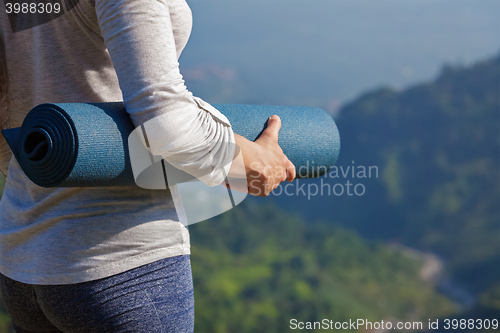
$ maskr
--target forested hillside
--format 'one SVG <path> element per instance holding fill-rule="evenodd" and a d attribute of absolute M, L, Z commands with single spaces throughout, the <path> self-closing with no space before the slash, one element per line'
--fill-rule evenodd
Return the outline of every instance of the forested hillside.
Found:
<path fill-rule="evenodd" d="M 490 307 L 500 313 L 499 285 L 500 281 L 500 56 L 467 67 L 445 66 L 435 82 L 416 85 L 400 92 L 386 87 L 366 93 L 342 108 L 337 123 L 341 136 L 341 153 L 337 165 L 345 167 L 352 165 L 377 166 L 379 171 L 378 177 L 359 179 L 348 174 L 346 178 L 352 182 L 363 182 L 367 192 L 362 196 L 317 196 L 309 200 L 299 196 L 275 198 L 281 206 L 301 212 L 311 220 L 321 218 L 356 230 L 365 237 L 398 243 L 436 253 L 446 262 L 446 274 L 482 299 L 489 299 Z M 322 180 L 333 184 L 347 180 L 325 178 Z M 309 182 L 319 184 L 321 179 Z"/>
<path fill-rule="evenodd" d="M 436 252 L 448 259 L 454 276 L 470 284 L 474 290 L 484 290 L 492 282 L 500 282 L 500 56 L 466 68 L 445 67 L 435 82 L 416 86 L 401 92 L 385 89 L 376 90 L 363 96 L 343 109 L 338 124 L 342 134 L 342 162 L 355 161 L 378 165 L 382 171 L 380 181 L 372 191 L 378 193 L 381 198 L 378 217 L 380 222 L 377 237 L 397 237 L 407 244 Z M 343 217 L 343 222 L 354 223 L 359 228 L 370 228 L 370 218 L 359 215 L 359 210 Z M 396 222 L 398 228 L 392 228 Z"/>
<path fill-rule="evenodd" d="M 434 285 L 420 278 L 424 258 L 411 256 L 397 249 L 375 242 L 366 242 L 353 232 L 327 223 L 307 223 L 293 214 L 282 211 L 271 205 L 258 205 L 248 201 L 216 219 L 190 226 L 193 246 L 192 258 L 195 287 L 196 321 L 196 332 L 290 332 L 290 320 L 294 318 L 300 321 L 320 321 L 325 318 L 341 322 L 362 318 L 374 321 L 420 320 L 427 322 L 428 318 L 453 314 L 456 309 L 452 303 L 434 290 Z"/>

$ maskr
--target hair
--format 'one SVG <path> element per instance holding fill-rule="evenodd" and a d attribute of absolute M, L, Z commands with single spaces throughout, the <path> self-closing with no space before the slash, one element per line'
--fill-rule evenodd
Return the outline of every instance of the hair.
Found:
<path fill-rule="evenodd" d="M 0 33 L 0 128 L 3 129 L 8 128 L 10 115 L 8 109 L 7 88 L 7 70 L 6 61 L 5 46 L 3 37 Z"/>

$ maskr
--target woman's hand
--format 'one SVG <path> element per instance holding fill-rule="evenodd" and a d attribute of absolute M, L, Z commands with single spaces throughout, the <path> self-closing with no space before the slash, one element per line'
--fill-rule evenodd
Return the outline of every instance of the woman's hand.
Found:
<path fill-rule="evenodd" d="M 242 178 L 246 175 L 248 189 L 248 193 L 257 196 L 266 196 L 273 190 L 277 188 L 280 183 L 286 180 L 290 182 L 294 180 L 295 176 L 295 167 L 289 159 L 284 154 L 278 143 L 278 135 L 281 125 L 281 119 L 276 115 L 269 118 L 267 127 L 255 142 L 250 141 L 239 135 L 235 134 L 236 145 L 239 146 L 244 163 L 238 158 L 234 160 L 229 173 L 229 177 Z"/>

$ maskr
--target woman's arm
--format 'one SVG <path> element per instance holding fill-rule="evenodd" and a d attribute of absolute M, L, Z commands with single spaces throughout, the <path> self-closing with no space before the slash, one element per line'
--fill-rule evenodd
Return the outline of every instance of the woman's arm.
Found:
<path fill-rule="evenodd" d="M 249 182 L 254 180 L 253 185 L 260 190 L 252 190 L 249 183 L 249 193 L 257 195 L 266 195 L 287 177 L 272 176 L 270 172 L 263 174 L 264 170 L 283 168 L 285 158 L 277 143 L 277 132 L 280 126 L 274 125 L 254 143 L 234 134 L 227 118 L 209 104 L 194 97 L 187 89 L 179 69 L 178 58 L 180 51 L 176 44 L 171 17 L 173 9 L 176 15 L 183 12 L 178 6 L 182 6 L 185 1 L 161 0 L 152 1 L 130 0 L 95 0 L 95 7 L 102 35 L 117 74 L 126 109 L 135 125 L 143 125 L 153 154 L 160 155 L 172 165 L 191 174 L 211 186 L 221 184 L 230 170 L 235 150 L 235 143 L 240 147 L 244 161 L 244 166 L 233 166 L 231 171 L 244 169 Z M 185 18 L 190 30 L 191 17 L 184 11 Z M 176 16 L 175 20 L 183 19 Z"/>

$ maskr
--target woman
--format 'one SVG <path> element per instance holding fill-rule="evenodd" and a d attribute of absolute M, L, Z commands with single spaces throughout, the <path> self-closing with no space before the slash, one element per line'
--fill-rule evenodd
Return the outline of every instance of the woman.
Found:
<path fill-rule="evenodd" d="M 0 205 L 0 282 L 2 294 L 17 332 L 193 332 L 194 309 L 188 231 L 178 220 L 170 193 L 166 191 L 150 191 L 132 187 L 86 188 L 41 188 L 32 183 L 24 174 L 3 140 L 0 147 L 0 168 L 6 177 L 6 185 Z M 155 142 L 168 162 L 196 176 L 205 175 L 204 180 L 210 187 L 222 183 L 226 171 L 236 177 L 246 176 L 252 183 L 250 194 L 264 196 L 286 179 L 292 181 L 296 170 L 277 145 L 280 118 L 271 117 L 266 130 L 257 142 L 251 142 L 232 132 L 229 122 L 216 110 L 190 93 L 184 85 L 177 60 L 189 37 L 192 22 L 190 9 L 184 0 L 137 1 L 133 0 L 80 0 L 75 7 L 55 19 L 28 29 L 17 31 L 23 17 L 13 17 L 13 26 L 6 12 L 1 11 L 0 48 L 3 127 L 18 127 L 29 110 L 43 102 L 109 102 L 122 100 L 136 127 L 149 120 L 162 119 L 155 123 Z M 207 171 L 208 152 L 222 161 L 232 158 L 235 151 L 227 148 L 234 142 L 240 147 L 245 163 Z M 195 130 L 203 126 L 211 133 L 209 139 Z"/>

